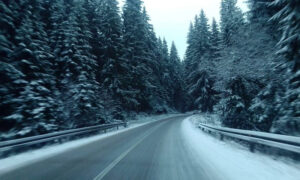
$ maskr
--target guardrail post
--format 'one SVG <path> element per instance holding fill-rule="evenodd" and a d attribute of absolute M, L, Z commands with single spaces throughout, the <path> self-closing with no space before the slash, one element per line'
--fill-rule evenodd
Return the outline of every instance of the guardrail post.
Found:
<path fill-rule="evenodd" d="M 252 153 L 256 152 L 255 151 L 255 144 L 254 143 L 250 143 L 250 144 L 249 148 Z"/>
<path fill-rule="evenodd" d="M 295 161 L 300 161 L 300 154 L 295 153 L 294 152 L 292 156 Z"/>
<path fill-rule="evenodd" d="M 223 141 L 224 139 L 224 135 L 222 134 L 220 134 L 220 140 Z"/>
<path fill-rule="evenodd" d="M 119 125 L 117 125 L 117 131 L 119 129 Z"/>

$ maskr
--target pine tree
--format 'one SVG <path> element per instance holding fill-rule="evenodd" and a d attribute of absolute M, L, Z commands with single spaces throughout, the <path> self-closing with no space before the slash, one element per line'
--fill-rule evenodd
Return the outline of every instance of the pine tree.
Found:
<path fill-rule="evenodd" d="M 278 107 L 281 106 L 281 102 L 277 100 L 284 95 L 284 87 L 279 83 L 275 81 L 273 81 L 265 88 L 257 94 L 257 95 L 252 101 L 251 106 L 249 109 L 251 113 L 251 121 L 254 126 L 255 126 L 255 130 L 270 132 L 273 123 L 278 117 L 280 113 Z"/>
<path fill-rule="evenodd" d="M 179 65 L 181 60 L 180 59 L 179 54 L 178 56 L 178 51 L 174 41 L 173 40 L 170 50 L 170 61 L 172 64 L 175 63 L 177 67 Z"/>
<path fill-rule="evenodd" d="M 300 18 L 298 14 L 300 5 L 300 1 L 298 0 L 293 1 L 281 0 L 276 0 L 271 4 L 276 7 L 281 8 L 272 18 L 273 20 L 277 20 L 280 22 L 282 33 L 282 37 L 278 44 L 280 49 L 277 53 L 284 55 L 287 61 L 286 65 L 287 69 L 286 77 L 288 86 L 285 93 L 284 97 L 281 99 L 282 103 L 280 107 L 280 118 L 273 123 L 272 131 L 286 134 L 286 133 L 290 134 L 299 135 L 300 125 L 300 73 L 300 49 L 299 51 L 300 43 Z"/>
<path fill-rule="evenodd" d="M 237 78 L 232 78 L 232 80 L 227 84 L 227 88 L 228 90 L 225 95 L 221 103 L 223 104 L 223 115 L 222 124 L 225 126 L 233 128 L 244 129 L 254 129 L 253 125 L 250 120 L 250 116 L 248 110 L 249 104 L 249 100 L 247 97 L 248 93 L 245 84 L 245 80 L 241 77 L 235 77 Z"/>
<path fill-rule="evenodd" d="M 56 97 L 59 105 L 57 117 L 60 123 L 61 128 L 81 127 L 90 124 L 93 120 L 96 121 L 97 102 L 97 93 L 98 85 L 95 78 L 95 71 L 97 68 L 95 57 L 91 52 L 91 47 L 88 42 L 92 34 L 88 28 L 87 10 L 84 9 L 82 4 L 76 4 L 72 1 L 63 1 L 57 0 L 52 7 L 55 10 L 51 17 L 53 30 L 51 36 L 52 47 L 55 54 L 55 58 L 57 89 Z"/>
<path fill-rule="evenodd" d="M 211 29 L 210 42 L 211 50 L 210 55 L 212 59 L 212 61 L 217 61 L 220 57 L 221 44 L 220 33 L 218 27 L 218 25 L 215 19 L 213 19 Z"/>
<path fill-rule="evenodd" d="M 197 107 L 197 108 L 203 112 L 212 112 L 215 101 L 216 101 L 214 95 L 216 94 L 213 88 L 213 81 L 207 72 L 208 71 L 200 71 L 192 78 L 194 78 L 193 81 L 197 82 L 191 86 L 190 89 L 189 94 L 190 94 L 195 98 L 194 102 Z"/>
<path fill-rule="evenodd" d="M 74 42 L 76 38 L 74 32 L 75 28 L 74 21 L 74 16 L 71 16 L 71 11 L 72 1 L 62 0 L 57 0 L 52 3 L 50 9 L 51 9 L 50 22 L 52 29 L 50 33 L 50 39 L 51 49 L 54 54 L 55 59 L 54 63 L 55 73 L 56 89 L 55 96 L 55 100 L 58 105 L 57 112 L 57 122 L 59 125 L 60 129 L 66 129 L 74 127 L 73 119 L 71 119 L 71 110 L 73 107 L 73 103 L 71 99 L 72 95 L 69 91 L 71 90 L 71 86 L 75 83 L 73 81 L 75 70 L 77 65 L 72 59 L 73 54 L 72 45 L 74 46 Z"/>
<path fill-rule="evenodd" d="M 190 51 L 188 55 L 186 60 L 188 64 L 192 68 L 186 69 L 190 72 L 187 72 L 188 76 L 187 75 L 188 88 L 187 92 L 189 93 L 192 99 L 193 103 L 193 107 L 205 112 L 212 111 L 213 106 L 215 102 L 215 92 L 213 89 L 213 85 L 214 83 L 211 75 L 213 67 L 212 59 L 209 58 L 211 49 L 210 38 L 211 34 L 209 28 L 208 21 L 203 10 L 202 10 L 199 16 L 200 17 L 196 16 L 194 26 L 191 26 L 191 30 L 188 41 L 189 45 L 188 50 Z"/>
<path fill-rule="evenodd" d="M 169 102 L 170 104 L 170 99 L 169 90 L 167 86 L 169 84 L 165 84 L 165 79 L 168 78 L 167 60 L 166 59 L 168 51 L 166 51 L 166 48 L 163 48 L 163 42 L 160 37 L 158 38 L 156 43 L 155 54 L 156 63 L 154 67 L 154 73 L 156 76 L 156 82 L 157 92 L 156 92 L 152 95 L 157 97 L 151 101 L 152 106 L 156 107 L 155 108 L 154 112 L 162 113 L 166 111 L 166 105 L 167 107 Z"/>
<path fill-rule="evenodd" d="M 0 22 L 1 26 L 0 35 L 0 47 L 1 63 L 0 74 L 1 80 L 0 91 L 1 98 L 0 107 L 0 134 L 4 133 L 6 139 L 33 135 L 109 122 L 115 119 L 125 119 L 124 111 L 129 114 L 133 111 L 138 112 L 164 113 L 180 106 L 181 90 L 182 86 L 180 61 L 176 47 L 172 45 L 170 55 L 166 40 L 161 41 L 157 38 L 145 8 L 142 9 L 142 0 L 127 0 L 125 4 L 122 21 L 116 0 L 43 0 L 26 1 L 13 0 L 0 2 Z"/>
<path fill-rule="evenodd" d="M 139 0 L 127 0 L 123 8 L 123 20 L 124 46 L 126 50 L 125 54 L 125 58 L 129 60 L 130 68 L 130 78 L 128 87 L 130 87 L 128 95 L 126 95 L 126 99 L 128 106 L 130 110 L 141 111 L 149 109 L 149 104 L 148 99 L 149 97 L 148 90 L 150 82 L 148 74 L 151 74 L 152 70 L 149 66 L 149 61 L 148 54 L 146 50 L 147 45 L 145 43 L 147 39 L 146 35 L 147 33 L 147 23 L 143 17 L 142 6 L 142 2 Z"/>
<path fill-rule="evenodd" d="M 221 12 L 220 10 L 221 18 L 221 30 L 222 40 L 225 46 L 229 46 L 233 44 L 234 43 L 232 37 L 238 30 L 242 25 L 243 23 L 243 16 L 242 12 L 237 6 L 237 0 L 222 0 L 221 5 Z"/>
<path fill-rule="evenodd" d="M 142 12 L 143 21 L 146 27 L 145 32 L 145 41 L 146 49 L 145 49 L 147 60 L 147 65 L 149 69 L 147 76 L 147 95 L 149 103 L 149 107 L 153 112 L 158 113 L 169 112 L 169 107 L 173 107 L 172 102 L 170 95 L 170 89 L 167 89 L 167 85 L 164 84 L 165 76 L 165 72 L 167 72 L 169 67 L 168 60 L 168 45 L 165 39 L 163 42 L 156 37 L 153 26 L 149 23 L 150 19 L 148 15 L 145 6 Z"/>
<path fill-rule="evenodd" d="M 195 34 L 196 42 L 197 56 L 198 62 L 202 58 L 208 53 L 208 49 L 210 48 L 209 40 L 210 36 L 208 20 L 203 10 L 201 10 L 201 12 L 199 16 L 199 20 L 195 22 Z"/>
<path fill-rule="evenodd" d="M 0 54 L 1 58 L 0 63 L 0 109 L 0 132 L 13 131 L 16 124 L 22 121 L 23 117 L 18 111 L 18 106 L 20 106 L 22 102 L 17 103 L 16 98 L 18 97 L 18 93 L 21 91 L 21 87 L 26 83 L 24 80 L 24 74 L 18 70 L 16 68 L 15 64 L 10 57 L 13 52 L 14 46 L 13 40 L 15 35 L 15 29 L 14 16 L 13 11 L 9 8 L 9 4 L 7 4 L 2 1 L 0 3 L 0 13 L 1 11 L 0 22 L 1 27 L 0 34 Z"/>
<path fill-rule="evenodd" d="M 106 77 L 105 83 L 108 87 L 113 86 L 114 77 L 109 77 L 117 73 L 118 63 L 122 54 L 123 47 L 122 42 L 122 28 L 121 19 L 119 15 L 118 3 L 114 0 L 102 0 L 99 6 L 100 10 L 99 15 L 100 20 L 99 29 L 102 34 L 102 43 L 103 49 L 102 47 L 103 54 L 101 55 L 104 63 L 104 65 L 101 75 L 102 77 Z M 113 70 L 116 72 L 109 72 Z M 107 67 L 110 70 L 106 70 Z"/>
<path fill-rule="evenodd" d="M 78 62 L 78 71 L 80 72 L 78 76 L 75 89 L 76 91 L 73 96 L 75 104 L 76 103 L 74 115 L 75 117 L 77 127 L 84 127 L 84 126 L 96 124 L 98 119 L 97 114 L 100 108 L 100 106 L 98 102 L 99 98 L 99 88 L 100 86 L 96 80 L 96 72 L 98 68 L 98 65 L 96 61 L 96 57 L 92 53 L 92 48 L 89 43 L 89 41 L 92 37 L 92 33 L 88 27 L 88 20 L 87 15 L 89 10 L 82 7 L 84 7 L 82 4 L 78 3 L 73 11 L 77 12 L 76 18 L 76 22 L 78 27 L 77 38 L 76 51 L 74 51 L 74 55 L 73 60 Z"/>
<path fill-rule="evenodd" d="M 189 32 L 187 38 L 187 43 L 188 45 L 185 53 L 184 70 L 184 75 L 187 76 L 188 76 L 188 74 L 194 70 L 195 66 L 193 66 L 194 56 L 194 50 L 195 52 L 194 43 L 194 34 L 195 36 L 194 29 L 194 25 L 195 24 L 191 23 L 189 28 Z"/>
<path fill-rule="evenodd" d="M 166 90 L 166 97 L 167 103 L 171 103 L 171 97 L 173 93 L 174 88 L 173 90 L 171 75 L 172 71 L 170 67 L 171 67 L 169 50 L 167 42 L 165 38 L 162 41 L 161 54 L 162 52 L 161 63 L 163 67 L 162 83 L 164 87 Z"/>
<path fill-rule="evenodd" d="M 280 7 L 272 6 L 270 6 L 270 3 L 274 1 L 272 0 L 249 0 L 248 3 L 250 11 L 249 12 L 249 20 L 252 26 L 257 26 L 256 29 L 265 29 L 269 36 L 271 36 L 274 40 L 278 41 L 280 37 L 280 33 L 278 21 L 270 18 L 274 15 L 274 14 L 280 10 Z"/>
<path fill-rule="evenodd" d="M 105 63 L 104 57 L 105 51 L 104 46 L 105 48 L 104 42 L 106 37 L 104 33 L 110 32 L 108 31 L 110 30 L 105 31 L 104 29 L 109 25 L 107 21 L 109 20 L 104 16 L 111 15 L 112 15 L 110 11 L 110 6 L 108 9 L 107 7 L 109 3 L 112 4 L 116 3 L 113 1 L 107 3 L 106 1 L 102 0 L 82 0 L 83 2 L 83 8 L 86 9 L 87 13 L 86 15 L 88 20 L 88 27 L 91 33 L 91 36 L 87 38 L 89 38 L 89 44 L 91 47 L 91 53 L 95 56 L 99 70 L 96 75 L 97 75 L 97 81 L 101 82 L 103 79 L 101 72 Z M 113 21 L 115 21 L 115 17 L 113 16 L 108 18 L 112 20 Z M 107 12 L 108 14 L 103 13 L 103 12 Z M 101 7 L 106 7 L 106 9 L 105 9 Z M 119 28 L 117 25 L 116 29 Z M 112 10 L 114 10 L 113 7 Z"/>
<path fill-rule="evenodd" d="M 298 0 L 293 1 L 281 0 L 277 0 L 273 2 L 273 6 L 282 7 L 282 9 L 272 17 L 272 19 L 279 20 L 281 24 L 282 28 L 281 28 L 283 33 L 280 41 L 278 44 L 280 48 L 280 50 L 276 53 L 280 54 L 284 54 L 289 61 L 293 61 L 293 72 L 297 72 L 300 68 L 300 34 L 300 26 L 299 24 L 300 18 L 298 14 L 298 10 L 300 6 L 300 1 Z"/>
<path fill-rule="evenodd" d="M 20 97 L 20 92 L 23 92 L 23 87 L 27 84 L 24 73 L 17 69 L 17 62 L 11 57 L 14 53 L 15 43 L 14 44 L 16 31 L 15 30 L 16 26 L 15 20 L 14 9 L 18 9 L 19 5 L 12 1 L 5 3 L 2 1 L 0 4 L 0 23 L 1 27 L 0 34 L 0 54 L 1 58 L 0 63 L 0 123 L 0 133 L 5 133 L 6 138 L 12 138 L 7 135 L 17 130 L 19 124 L 23 122 L 24 118 L 20 110 L 24 102 Z"/>
<path fill-rule="evenodd" d="M 183 110 L 182 102 L 184 102 L 183 83 L 182 75 L 183 71 L 181 62 L 176 46 L 174 42 L 173 41 L 171 46 L 170 53 L 170 60 L 171 70 L 172 82 L 174 91 L 172 95 L 172 101 L 174 104 L 175 109 L 179 110 Z"/>
<path fill-rule="evenodd" d="M 17 27 L 15 39 L 17 43 L 17 47 L 14 50 L 12 57 L 13 61 L 18 62 L 16 66 L 24 73 L 24 78 L 27 82 L 22 92 L 20 92 L 20 97 L 24 104 L 18 108 L 23 117 L 23 122 L 19 129 L 22 136 L 43 133 L 53 130 L 55 121 L 54 114 L 54 102 L 50 94 L 53 84 L 53 80 L 51 62 L 52 57 L 47 39 L 48 36 L 45 30 L 45 25 L 41 16 L 41 15 L 44 10 L 42 2 L 38 0 L 31 2 L 25 2 L 22 4 L 24 11 L 23 17 L 18 28 Z"/>
<path fill-rule="evenodd" d="M 91 24 L 91 30 L 95 26 L 99 26 L 99 30 L 101 33 L 98 42 L 101 42 L 101 51 L 93 50 L 99 54 L 96 54 L 101 61 L 98 65 L 99 71 L 99 76 L 98 81 L 103 85 L 101 94 L 106 94 L 102 106 L 105 107 L 107 105 L 105 101 L 116 101 L 111 104 L 110 111 L 111 109 L 114 118 L 120 119 L 124 118 L 122 114 L 121 106 L 121 102 L 124 96 L 127 96 L 122 92 L 127 92 L 126 84 L 129 79 L 127 72 L 129 72 L 128 61 L 124 56 L 125 50 L 123 46 L 122 31 L 122 24 L 117 1 L 113 0 L 101 0 L 99 6 L 99 11 L 94 15 L 90 15 L 91 17 L 95 16 L 99 16 L 99 24 Z M 91 41 L 93 46 L 95 46 L 94 39 L 95 35 L 93 35 Z M 112 110 L 117 108 L 119 110 Z M 109 112 L 109 109 L 105 110 Z"/>

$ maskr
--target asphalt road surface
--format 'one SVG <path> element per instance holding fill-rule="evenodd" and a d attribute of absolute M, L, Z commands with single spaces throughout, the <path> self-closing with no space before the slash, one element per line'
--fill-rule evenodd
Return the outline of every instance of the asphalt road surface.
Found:
<path fill-rule="evenodd" d="M 182 138 L 181 123 L 188 116 L 178 116 L 147 124 L 100 140 L 78 148 L 69 150 L 57 155 L 14 170 L 5 174 L 0 175 L 0 180 L 69 180 L 125 180 L 205 180 L 214 179 L 206 167 L 197 161 L 187 145 Z"/>

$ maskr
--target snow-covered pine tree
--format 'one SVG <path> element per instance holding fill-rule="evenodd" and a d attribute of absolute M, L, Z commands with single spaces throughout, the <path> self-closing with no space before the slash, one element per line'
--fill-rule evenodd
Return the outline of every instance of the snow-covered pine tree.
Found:
<path fill-rule="evenodd" d="M 97 81 L 101 82 L 102 80 L 103 82 L 103 78 L 101 74 L 101 70 L 103 67 L 105 62 L 104 59 L 104 40 L 105 36 L 101 30 L 102 26 L 106 27 L 107 24 L 104 25 L 103 23 L 107 23 L 107 18 L 103 17 L 102 16 L 103 12 L 107 11 L 110 9 L 109 8 L 105 10 L 105 9 L 101 8 L 103 4 L 108 4 L 103 0 L 82 0 L 83 5 L 83 8 L 87 10 L 88 27 L 91 31 L 91 35 L 89 39 L 89 43 L 92 49 L 91 52 L 95 57 L 98 65 L 99 70 L 96 75 L 97 75 Z M 110 3 L 112 4 L 115 2 L 113 1 Z M 114 19 L 114 15 L 113 17 L 109 19 Z"/>
<path fill-rule="evenodd" d="M 222 0 L 221 5 L 221 12 L 220 10 L 221 18 L 221 35 L 223 43 L 225 46 L 229 46 L 233 44 L 232 36 L 236 33 L 243 23 L 243 14 L 241 10 L 237 6 L 237 0 Z"/>
<path fill-rule="evenodd" d="M 222 122 L 223 125 L 229 127 L 233 128 L 246 129 L 253 129 L 255 128 L 251 122 L 249 112 L 248 113 L 249 100 L 246 96 L 250 93 L 248 91 L 247 93 L 247 88 L 245 85 L 245 80 L 241 77 L 235 77 L 237 78 L 232 78 L 232 79 L 227 85 L 227 89 L 226 93 L 223 93 L 223 99 L 221 100 L 222 108 L 223 106 L 222 113 L 223 117 Z"/>
<path fill-rule="evenodd" d="M 187 45 L 188 45 L 185 53 L 184 66 L 184 75 L 187 76 L 191 72 L 194 67 L 193 65 L 192 67 L 192 62 L 194 54 L 194 34 L 195 36 L 194 29 L 194 25 L 191 21 L 190 25 L 189 30 L 187 37 Z M 196 17 L 195 19 L 197 19 Z"/>
<path fill-rule="evenodd" d="M 125 52 L 125 58 L 128 59 L 129 64 L 130 68 L 129 75 L 130 79 L 127 87 L 131 88 L 127 92 L 125 91 L 124 97 L 127 102 L 127 106 L 130 110 L 134 110 L 138 112 L 147 110 L 149 107 L 148 97 L 149 97 L 148 91 L 149 85 L 149 75 L 152 71 L 148 64 L 149 58 L 148 58 L 146 42 L 147 38 L 145 35 L 147 34 L 147 28 L 145 18 L 143 18 L 142 5 L 142 0 L 127 0 L 123 8 L 123 32 Z"/>
<path fill-rule="evenodd" d="M 167 85 L 165 84 L 164 84 L 166 76 L 167 76 L 168 72 L 167 65 L 166 63 L 168 62 L 166 59 L 168 51 L 167 52 L 163 46 L 163 42 L 160 37 L 157 39 L 156 46 L 154 52 L 156 61 L 153 70 L 155 77 L 156 75 L 156 82 L 155 84 L 157 92 L 156 92 L 151 95 L 156 96 L 151 101 L 152 106 L 155 107 L 154 112 L 161 113 L 165 111 L 167 106 L 170 101 L 169 100 L 170 96 L 169 95 L 169 89 L 167 89 Z"/>
<path fill-rule="evenodd" d="M 19 70 L 11 64 L 6 62 L 4 56 L 0 62 L 0 84 L 1 82 L 0 89 L 0 110 L 0 134 L 1 134 L 0 138 L 11 138 L 15 136 L 15 131 L 20 129 L 20 124 L 23 123 L 24 118 L 21 111 L 22 106 L 24 101 L 20 97 L 20 92 L 22 92 L 23 88 L 27 83 L 24 79 L 25 75 Z M 2 48 L 2 44 L 4 39 L 1 39 L 1 43 L 0 48 Z"/>
<path fill-rule="evenodd" d="M 179 56 L 177 48 L 174 41 L 173 41 L 171 45 L 170 52 L 170 57 L 169 55 L 170 63 L 171 67 L 170 67 L 172 71 L 171 73 L 172 77 L 172 81 L 176 84 L 173 85 L 177 86 L 175 85 L 180 82 L 180 78 L 183 78 L 180 76 L 182 72 L 181 63 L 181 61 Z"/>
<path fill-rule="evenodd" d="M 191 110 L 196 109 L 193 102 L 194 102 L 193 98 L 188 92 L 190 91 L 189 86 L 190 85 L 192 85 L 192 82 L 190 82 L 191 76 L 193 72 L 197 71 L 198 66 L 198 62 L 196 60 L 196 53 L 197 51 L 195 47 L 196 47 L 197 41 L 196 43 L 196 38 L 195 27 L 199 20 L 197 14 L 195 17 L 194 23 L 191 23 L 189 28 L 189 32 L 187 38 L 187 43 L 188 45 L 185 53 L 184 66 L 184 71 L 183 73 L 185 78 L 184 80 L 185 84 L 184 89 L 186 95 L 187 103 L 188 101 L 186 110 Z"/>
<path fill-rule="evenodd" d="M 188 74 L 187 78 L 188 86 L 188 92 L 191 96 L 193 100 L 194 107 L 199 109 L 204 112 L 211 111 L 215 102 L 215 92 L 213 89 L 213 79 L 210 77 L 213 70 L 213 65 L 212 61 L 209 57 L 211 47 L 210 42 L 210 38 L 211 32 L 210 34 L 209 28 L 208 21 L 205 14 L 203 10 L 202 10 L 199 16 L 200 17 L 196 16 L 195 22 L 191 37 L 194 40 L 189 40 L 192 55 L 188 58 L 192 58 L 190 60 L 186 59 L 191 63 L 189 65 L 193 67 Z"/>
<path fill-rule="evenodd" d="M 73 119 L 71 119 L 71 111 L 74 105 L 71 99 L 73 95 L 69 92 L 72 88 L 73 82 L 75 78 L 73 75 L 77 65 L 72 59 L 73 53 L 72 46 L 74 46 L 74 42 L 71 41 L 76 41 L 76 37 L 74 32 L 75 28 L 74 22 L 74 16 L 71 16 L 71 11 L 72 1 L 62 0 L 56 0 L 52 2 L 50 7 L 51 11 L 50 18 L 51 30 L 49 40 L 50 38 L 51 49 L 54 55 L 54 59 L 55 77 L 56 85 L 55 100 L 58 106 L 57 109 L 57 121 L 60 130 L 64 129 L 68 129 L 74 127 Z"/>
<path fill-rule="evenodd" d="M 300 68 L 300 25 L 299 20 L 300 22 L 300 16 L 297 14 L 299 10 L 300 5 L 300 1 L 298 0 L 291 1 L 285 0 L 277 0 L 272 3 L 273 6 L 278 7 L 282 7 L 279 12 L 276 13 L 272 18 L 272 19 L 281 21 L 280 22 L 281 28 L 283 34 L 282 35 L 281 39 L 278 44 L 280 49 L 280 50 L 276 53 L 285 55 L 285 56 L 288 61 L 292 61 L 293 65 L 292 66 L 292 70 L 293 72 L 297 72 Z"/>
<path fill-rule="evenodd" d="M 173 40 L 170 50 L 170 61 L 173 65 L 174 62 L 175 66 L 174 68 L 178 67 L 180 64 L 180 60 L 181 62 L 179 55 L 178 56 L 178 51 L 174 41 Z M 181 69 L 177 69 L 178 71 Z"/>
<path fill-rule="evenodd" d="M 76 127 L 82 127 L 99 123 L 97 120 L 98 118 L 97 114 L 101 107 L 99 103 L 99 99 L 100 95 L 99 90 L 100 86 L 96 80 L 96 72 L 98 69 L 96 58 L 92 53 L 92 48 L 88 41 L 92 38 L 92 34 L 89 28 L 87 15 L 88 13 L 88 9 L 85 9 L 83 5 L 79 2 L 75 4 L 74 12 L 77 14 L 70 14 L 76 17 L 75 32 L 77 41 L 75 41 L 73 55 L 72 60 L 77 64 L 78 64 L 76 68 L 79 73 L 73 75 L 76 75 L 75 79 L 75 83 L 72 92 L 72 98 L 74 105 L 74 109 L 72 115 L 76 124 Z"/>
<path fill-rule="evenodd" d="M 213 18 L 211 27 L 210 44 L 210 55 L 211 61 L 218 61 L 219 57 L 220 59 L 221 42 L 219 28 L 217 23 L 215 19 Z"/>
<path fill-rule="evenodd" d="M 213 82 L 214 82 L 209 75 L 207 71 L 203 70 L 204 71 L 200 71 L 192 78 L 196 78 L 194 80 L 196 83 L 190 87 L 190 89 L 189 94 L 190 94 L 195 98 L 197 98 L 194 101 L 195 105 L 199 107 L 196 107 L 203 112 L 212 112 L 213 110 L 213 106 L 214 106 L 216 102 L 215 97 L 216 92 L 215 91 L 213 88 Z"/>
<path fill-rule="evenodd" d="M 85 10 L 80 2 L 75 2 L 71 0 L 66 1 L 58 0 L 53 2 L 51 19 L 53 29 L 51 35 L 51 42 L 55 57 L 56 75 L 57 87 L 56 100 L 59 105 L 57 117 L 62 129 L 85 126 L 94 122 L 91 121 L 96 121 L 96 114 L 97 106 L 96 102 L 98 85 L 95 80 L 95 70 L 97 69 L 97 65 L 95 61 L 95 57 L 91 53 L 91 47 L 88 43 L 88 39 L 91 38 L 91 33 L 88 28 L 86 14 Z"/>
<path fill-rule="evenodd" d="M 209 40 L 210 36 L 208 20 L 203 10 L 201 10 L 198 21 L 195 22 L 195 40 L 196 42 L 195 47 L 197 51 L 196 54 L 196 58 L 199 63 L 201 63 L 201 65 L 205 65 L 206 66 L 202 68 L 205 69 L 206 69 L 208 65 L 206 64 L 207 62 L 207 57 L 209 53 L 210 46 L 210 42 Z M 205 57 L 205 61 L 204 59 Z M 201 60 L 202 59 L 204 60 Z"/>
<path fill-rule="evenodd" d="M 181 62 L 176 46 L 174 42 L 173 41 L 171 46 L 170 53 L 170 61 L 171 75 L 174 92 L 172 95 L 172 99 L 173 105 L 177 110 L 183 110 L 184 106 L 182 102 L 184 102 L 183 83 L 182 75 L 183 71 Z"/>
<path fill-rule="evenodd" d="M 102 35 L 102 54 L 101 56 L 104 64 L 101 73 L 101 77 L 102 77 L 101 81 L 109 88 L 115 92 L 117 87 L 113 87 L 114 85 L 115 77 L 112 77 L 118 74 L 118 68 L 121 67 L 116 67 L 121 61 L 123 47 L 122 42 L 122 24 L 117 1 L 115 0 L 101 0 L 99 6 L 99 29 Z M 105 80 L 103 79 L 105 76 Z"/>
<path fill-rule="evenodd" d="M 172 67 L 174 71 L 177 75 L 177 77 L 174 78 L 181 78 L 179 77 L 178 76 L 181 75 L 181 70 L 182 72 L 181 65 L 181 60 L 179 56 L 177 48 L 174 41 L 173 41 L 171 45 L 170 52 L 170 62 L 172 65 Z"/>
<path fill-rule="evenodd" d="M 43 7 L 43 2 L 39 0 L 33 1 L 23 1 L 22 6 L 24 11 L 22 19 L 18 28 L 16 28 L 16 33 L 15 37 L 17 45 L 11 57 L 16 63 L 17 68 L 25 75 L 24 78 L 27 82 L 22 91 L 19 98 L 24 104 L 18 108 L 23 117 L 23 121 L 19 127 L 20 129 L 19 136 L 25 136 L 44 133 L 55 130 L 54 103 L 51 92 L 51 88 L 53 87 L 53 77 L 51 63 L 51 58 L 53 57 L 50 52 L 48 36 L 45 30 L 45 26 L 41 14 L 46 11 Z"/>
<path fill-rule="evenodd" d="M 249 110 L 251 117 L 251 122 L 255 130 L 264 131 L 269 132 L 272 124 L 278 118 L 279 110 L 277 107 L 280 101 L 278 101 L 283 94 L 285 84 L 282 70 L 280 70 L 279 65 L 283 63 L 282 57 L 275 55 L 274 48 L 280 36 L 277 29 L 278 27 L 278 20 L 269 21 L 270 18 L 279 8 L 270 7 L 269 4 L 272 0 L 249 0 L 249 21 L 244 28 L 244 33 L 240 33 L 240 42 L 238 42 L 236 46 L 241 47 L 244 55 L 239 56 L 250 57 L 248 60 L 244 58 L 245 64 L 252 65 L 245 69 L 254 69 L 253 73 L 247 72 L 245 75 L 254 79 L 259 83 L 258 90 L 259 92 L 253 98 Z M 276 71 L 274 67 L 278 67 Z M 251 88 L 252 90 L 257 84 Z"/>
<path fill-rule="evenodd" d="M 16 100 L 21 89 L 24 85 L 24 75 L 21 71 L 17 70 L 15 66 L 15 62 L 12 62 L 11 57 L 14 47 L 13 39 L 14 41 L 15 31 L 14 16 L 13 11 L 9 7 L 9 2 L 7 5 L 4 1 L 0 1 L 0 10 L 1 14 L 0 19 L 1 30 L 0 31 L 0 57 L 1 55 L 0 64 L 0 125 L 0 133 L 7 133 L 10 131 L 14 131 L 14 128 L 18 122 L 21 122 L 23 118 L 21 114 L 17 111 L 22 102 L 17 103 Z"/>
<path fill-rule="evenodd" d="M 167 42 L 165 38 L 163 38 L 162 43 L 162 47 L 161 51 L 162 55 L 161 62 L 163 68 L 162 83 L 164 87 L 165 88 L 167 93 L 166 98 L 167 102 L 170 103 L 171 101 L 171 94 L 173 94 L 173 86 L 171 76 L 171 67 L 169 50 Z"/>
<path fill-rule="evenodd" d="M 1 100 L 0 107 L 6 111 L 0 111 L 0 131 L 6 133 L 17 130 L 19 136 L 26 136 L 60 130 L 85 126 L 109 121 L 115 118 L 120 119 L 125 118 L 119 113 L 123 111 L 152 112 L 161 113 L 169 111 L 171 106 L 174 106 L 175 92 L 180 90 L 176 87 L 181 83 L 176 83 L 179 78 L 179 60 L 175 46 L 172 47 L 172 62 L 169 56 L 166 41 L 160 43 L 155 34 L 145 8 L 142 11 L 142 0 L 128 0 L 125 4 L 122 22 L 116 0 L 40 0 L 28 1 L 11 0 L 0 2 L 0 22 L 1 26 L 0 35 L 1 40 L 0 44 L 1 64 L 0 72 L 1 80 L 0 90 Z"/>
<path fill-rule="evenodd" d="M 280 37 L 280 35 L 279 24 L 277 20 L 271 20 L 271 18 L 274 14 L 280 10 L 280 7 L 272 6 L 269 4 L 275 0 L 248 0 L 248 5 L 250 10 L 248 14 L 248 18 L 250 22 L 252 25 L 256 25 L 257 30 L 260 29 L 265 29 L 269 36 L 271 36 L 274 40 L 278 41 Z"/>
<path fill-rule="evenodd" d="M 128 60 L 124 56 L 124 51 L 122 35 L 122 23 L 120 15 L 118 6 L 118 2 L 114 0 L 103 0 L 98 3 L 99 10 L 95 10 L 95 7 L 91 3 L 87 4 L 88 9 L 94 9 L 91 11 L 95 13 L 89 12 L 88 16 L 90 20 L 90 29 L 93 34 L 90 40 L 90 42 L 93 48 L 93 54 L 96 55 L 98 63 L 98 80 L 102 86 L 101 91 L 102 106 L 107 107 L 107 101 L 115 102 L 110 104 L 111 108 L 105 108 L 105 114 L 111 113 L 111 117 L 119 119 L 123 119 L 124 117 L 122 108 L 123 92 L 127 91 L 126 83 L 128 82 Z M 97 27 L 97 30 L 94 28 Z M 105 115 L 107 117 L 109 116 Z"/>
<path fill-rule="evenodd" d="M 279 48 L 278 54 L 284 55 L 287 61 L 286 65 L 287 69 L 286 77 L 288 86 L 286 91 L 284 97 L 281 99 L 282 103 L 280 107 L 280 118 L 276 121 L 274 123 L 272 127 L 272 131 L 286 134 L 299 135 L 300 129 L 300 47 L 300 18 L 299 14 L 300 2 L 299 0 L 290 1 L 286 0 L 277 0 L 272 2 L 271 6 L 278 7 L 281 9 L 272 17 L 272 20 L 278 20 L 280 23 L 280 30 L 282 31 L 282 35 L 281 39 L 278 44 Z"/>
<path fill-rule="evenodd" d="M 257 130 L 261 131 L 270 132 L 273 123 L 278 117 L 280 113 L 280 109 L 277 108 L 281 105 L 281 101 L 277 101 L 284 95 L 284 86 L 279 82 L 273 81 L 267 85 L 264 89 L 260 91 L 257 95 L 252 101 L 251 105 L 249 108 L 251 115 L 251 121 L 254 126 L 255 126 L 254 129 Z"/>
<path fill-rule="evenodd" d="M 145 6 L 142 12 L 143 21 L 145 25 L 145 44 L 146 49 L 145 49 L 147 60 L 147 65 L 149 69 L 147 77 L 147 98 L 149 102 L 149 107 L 152 112 L 159 113 L 165 112 L 169 111 L 169 107 L 172 106 L 172 100 L 170 100 L 170 92 L 171 90 L 166 87 L 164 83 L 164 75 L 168 70 L 169 66 L 168 60 L 165 59 L 168 55 L 167 45 L 166 41 L 162 42 L 157 39 L 152 25 L 149 23 L 150 19 L 148 15 Z"/>

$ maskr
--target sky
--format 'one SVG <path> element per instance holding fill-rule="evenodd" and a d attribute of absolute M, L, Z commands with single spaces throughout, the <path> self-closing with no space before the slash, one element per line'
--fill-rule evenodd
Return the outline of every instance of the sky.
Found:
<path fill-rule="evenodd" d="M 144 4 L 149 15 L 155 31 L 158 36 L 166 39 L 169 45 L 174 41 L 179 53 L 180 57 L 183 58 L 187 46 L 186 39 L 189 28 L 190 22 L 194 20 L 195 15 L 200 14 L 202 8 L 211 22 L 213 17 L 219 21 L 220 17 L 219 13 L 221 0 L 144 0 Z M 245 11 L 247 10 L 247 5 L 243 2 L 246 0 L 238 0 L 238 5 L 241 9 Z M 117 0 L 120 2 L 120 6 L 122 6 L 125 0 Z"/>

